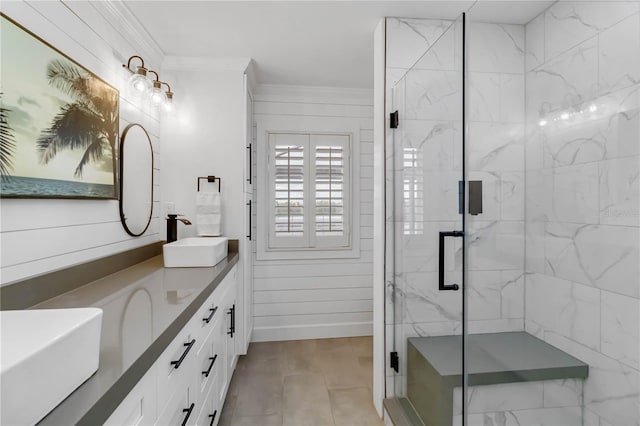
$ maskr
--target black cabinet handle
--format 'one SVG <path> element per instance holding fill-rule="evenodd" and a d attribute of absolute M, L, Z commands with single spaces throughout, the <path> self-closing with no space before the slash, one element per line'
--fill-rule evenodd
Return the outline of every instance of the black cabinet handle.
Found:
<path fill-rule="evenodd" d="M 185 426 L 194 408 L 195 404 L 193 403 L 192 402 L 188 409 L 183 409 L 182 412 L 187 414 L 183 420 L 182 425 L 183 426 Z"/>
<path fill-rule="evenodd" d="M 213 357 L 209 357 L 209 360 L 211 360 L 211 362 L 207 370 L 202 372 L 202 374 L 206 377 L 208 377 L 216 361 L 218 355 L 217 354 Z"/>
<path fill-rule="evenodd" d="M 437 288 L 441 291 L 450 290 L 456 291 L 460 289 L 458 284 L 444 285 L 445 277 L 445 237 L 464 237 L 464 231 L 440 231 L 439 234 L 439 287 Z"/>
<path fill-rule="evenodd" d="M 207 318 L 203 318 L 202 320 L 207 323 L 210 323 L 211 320 L 215 314 L 218 309 L 217 305 L 216 307 L 211 308 L 209 309 L 211 313 L 210 314 Z"/>
<path fill-rule="evenodd" d="M 229 309 L 228 313 L 230 316 L 230 327 L 228 332 L 226 333 L 232 338 L 233 338 L 235 331 L 235 304 L 230 308 Z"/>
<path fill-rule="evenodd" d="M 252 144 L 249 144 L 249 145 L 247 148 L 249 152 L 249 176 L 247 180 L 251 186 L 252 182 Z"/>
<path fill-rule="evenodd" d="M 208 415 L 211 419 L 210 425 L 208 426 L 212 426 L 214 424 L 217 413 L 217 410 L 215 410 L 213 414 Z"/>
<path fill-rule="evenodd" d="M 183 344 L 186 348 L 186 349 L 181 356 L 177 361 L 171 361 L 171 365 L 173 365 L 175 369 L 179 368 L 179 367 L 184 360 L 188 353 L 191 349 L 195 343 L 195 339 L 193 339 L 188 343 Z"/>
<path fill-rule="evenodd" d="M 252 238 L 252 204 L 250 200 L 246 205 L 248 206 L 249 210 L 249 235 L 247 235 L 247 237 L 251 242 Z"/>

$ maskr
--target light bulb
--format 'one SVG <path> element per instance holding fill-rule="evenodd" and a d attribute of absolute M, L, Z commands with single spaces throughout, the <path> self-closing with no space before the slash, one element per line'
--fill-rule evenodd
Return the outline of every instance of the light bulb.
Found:
<path fill-rule="evenodd" d="M 129 83 L 137 93 L 141 94 L 147 91 L 151 87 L 151 82 L 146 78 L 147 73 L 147 69 L 143 67 L 137 67 L 135 72 L 129 79 Z"/>
<path fill-rule="evenodd" d="M 166 96 L 164 92 L 161 88 L 161 83 L 157 80 L 153 82 L 153 87 L 150 92 L 149 95 L 151 102 L 154 106 L 159 106 L 165 102 Z"/>
<path fill-rule="evenodd" d="M 548 123 L 548 121 L 544 119 L 541 119 L 538 124 L 539 124 L 540 127 L 543 127 L 547 125 Z"/>
<path fill-rule="evenodd" d="M 163 107 L 166 112 L 172 112 L 174 108 L 173 105 L 172 98 L 173 100 L 173 93 L 170 91 L 165 92 L 166 98 L 163 104 Z"/>

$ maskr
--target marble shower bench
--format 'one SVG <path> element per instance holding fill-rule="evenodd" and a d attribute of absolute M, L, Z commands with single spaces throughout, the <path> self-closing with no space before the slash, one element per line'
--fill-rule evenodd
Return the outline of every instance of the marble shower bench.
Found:
<path fill-rule="evenodd" d="M 534 423 L 547 424 L 581 424 L 582 383 L 588 376 L 589 369 L 588 365 L 574 357 L 525 332 L 505 332 L 503 333 L 473 334 L 468 336 L 469 425 L 484 424 L 530 424 L 526 419 L 531 419 Z M 407 397 L 426 425 L 452 425 L 461 424 L 462 336 L 438 336 L 434 337 L 418 337 L 408 339 L 407 382 Z"/>

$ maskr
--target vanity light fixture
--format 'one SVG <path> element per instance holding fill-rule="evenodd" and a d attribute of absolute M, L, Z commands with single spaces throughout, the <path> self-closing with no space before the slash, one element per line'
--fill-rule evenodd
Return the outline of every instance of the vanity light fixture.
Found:
<path fill-rule="evenodd" d="M 163 106 L 164 110 L 168 112 L 173 111 L 173 93 L 169 84 L 160 80 L 157 72 L 146 68 L 142 57 L 135 55 L 130 57 L 126 65 L 121 65 L 125 68 L 132 74 L 128 82 L 136 93 L 146 96 L 154 107 Z M 131 63 L 134 58 L 140 60 L 140 65 L 131 69 Z M 155 79 L 149 79 L 147 75 L 151 73 L 155 75 Z M 167 90 L 163 92 L 162 85 L 167 85 Z"/>
<path fill-rule="evenodd" d="M 165 82 L 161 82 L 161 84 L 163 84 L 167 86 L 167 90 L 165 93 L 166 98 L 163 104 L 165 111 L 170 112 L 173 110 L 173 101 L 172 103 L 173 97 L 173 93 L 169 84 Z"/>
<path fill-rule="evenodd" d="M 165 102 L 166 98 L 165 94 L 162 90 L 162 83 L 159 79 L 158 73 L 152 70 L 149 70 L 149 73 L 153 73 L 156 78 L 152 82 L 152 88 L 148 91 L 148 95 L 151 102 L 156 107 L 161 105 Z"/>
<path fill-rule="evenodd" d="M 123 64 L 123 67 L 126 67 L 132 74 L 129 79 L 129 83 L 136 92 L 140 94 L 145 93 L 151 86 L 151 82 L 147 78 L 147 74 L 148 70 L 144 65 L 144 60 L 139 56 L 135 55 L 130 57 L 126 65 Z M 133 58 L 139 59 L 141 63 L 138 67 L 137 65 L 133 71 L 131 68 L 131 62 Z"/>

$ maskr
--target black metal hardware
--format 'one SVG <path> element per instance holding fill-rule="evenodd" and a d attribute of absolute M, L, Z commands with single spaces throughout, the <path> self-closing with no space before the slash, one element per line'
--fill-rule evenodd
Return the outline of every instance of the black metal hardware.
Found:
<path fill-rule="evenodd" d="M 390 114 L 390 128 L 398 128 L 399 122 L 399 113 L 397 110 L 391 113 Z"/>
<path fill-rule="evenodd" d="M 252 202 L 250 201 L 246 204 L 249 208 L 249 235 L 247 235 L 247 237 L 251 242 L 252 238 Z"/>
<path fill-rule="evenodd" d="M 235 304 L 230 308 L 229 309 L 228 313 L 230 316 L 230 326 L 229 331 L 226 333 L 232 338 L 234 337 L 235 329 Z"/>
<path fill-rule="evenodd" d="M 441 291 L 450 290 L 456 291 L 460 289 L 458 284 L 446 285 L 444 284 L 445 274 L 445 261 L 444 257 L 445 247 L 445 237 L 464 237 L 464 231 L 440 231 L 439 234 L 439 285 L 438 289 Z"/>
<path fill-rule="evenodd" d="M 462 215 L 463 213 L 464 215 L 464 194 L 465 186 L 464 181 L 460 180 L 459 182 L 458 180 L 458 213 Z"/>
<path fill-rule="evenodd" d="M 209 323 L 215 314 L 218 309 L 217 305 L 216 307 L 210 308 L 209 307 L 210 314 L 207 318 L 203 318 L 202 320 L 207 323 Z"/>
<path fill-rule="evenodd" d="M 469 214 L 474 215 L 483 214 L 482 195 L 482 181 L 478 180 L 473 181 L 469 181 Z"/>
<path fill-rule="evenodd" d="M 213 414 L 208 415 L 211 419 L 210 425 L 208 426 L 212 426 L 214 424 L 217 413 L 217 410 L 215 410 Z"/>
<path fill-rule="evenodd" d="M 211 362 L 207 370 L 202 372 L 202 374 L 206 377 L 208 377 L 216 361 L 218 355 L 217 354 L 213 357 L 209 357 L 209 360 L 211 360 Z"/>
<path fill-rule="evenodd" d="M 188 219 L 184 218 L 178 218 L 179 214 L 168 214 L 167 221 L 167 243 L 169 243 L 177 240 L 177 222 L 179 221 L 186 225 L 190 225 L 192 224 Z"/>
<path fill-rule="evenodd" d="M 183 413 L 187 413 L 187 414 L 183 420 L 182 425 L 183 426 L 185 426 L 186 425 L 191 414 L 194 408 L 195 404 L 194 403 L 190 403 L 192 404 L 187 408 L 182 410 Z"/>
<path fill-rule="evenodd" d="M 206 181 L 211 183 L 216 181 L 217 179 L 218 183 L 218 192 L 221 192 L 221 178 L 219 177 L 209 175 L 209 176 L 202 177 L 198 177 L 197 180 L 197 190 L 199 193 L 200 187 L 200 180 L 206 180 Z"/>
<path fill-rule="evenodd" d="M 188 343 L 183 344 L 185 345 L 186 349 L 181 356 L 177 361 L 171 361 L 170 365 L 173 365 L 175 369 L 179 368 L 179 367 L 184 360 L 188 353 L 191 349 L 195 343 L 195 339 L 193 339 Z"/>
<path fill-rule="evenodd" d="M 397 374 L 399 371 L 399 360 L 398 353 L 394 351 L 395 352 L 390 352 L 390 366 Z"/>
<path fill-rule="evenodd" d="M 252 144 L 248 144 L 250 145 L 246 148 L 249 150 L 249 176 L 247 180 L 251 186 L 252 182 Z"/>

